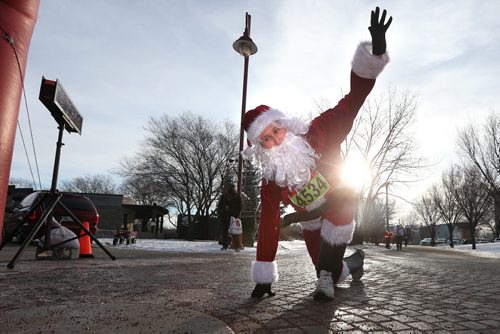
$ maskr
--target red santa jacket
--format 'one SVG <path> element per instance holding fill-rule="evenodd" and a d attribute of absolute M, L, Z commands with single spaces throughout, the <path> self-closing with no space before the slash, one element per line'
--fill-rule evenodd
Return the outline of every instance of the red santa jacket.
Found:
<path fill-rule="evenodd" d="M 319 157 L 316 163 L 316 169 L 328 181 L 331 190 L 340 184 L 341 157 L 340 152 L 341 144 L 351 129 L 355 118 L 366 98 L 374 86 L 375 79 L 364 79 L 351 71 L 351 84 L 350 91 L 334 108 L 326 110 L 313 120 L 307 133 L 306 138 Z M 256 261 L 274 262 L 278 244 L 280 229 L 280 201 L 286 205 L 290 204 L 291 191 L 286 187 L 280 187 L 273 181 L 262 180 L 261 193 L 261 209 Z M 327 213 L 324 217 L 337 226 L 351 223 L 352 219 L 340 219 Z"/>

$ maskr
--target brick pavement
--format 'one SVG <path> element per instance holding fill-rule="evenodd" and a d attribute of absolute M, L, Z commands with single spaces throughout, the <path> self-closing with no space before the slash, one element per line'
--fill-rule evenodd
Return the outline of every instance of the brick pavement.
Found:
<path fill-rule="evenodd" d="M 336 288 L 334 301 L 315 301 L 311 295 L 315 282 L 314 271 L 306 252 L 291 252 L 278 255 L 280 281 L 272 286 L 277 296 L 255 300 L 248 297 L 254 285 L 249 279 L 251 262 L 255 255 L 244 251 L 239 253 L 229 252 L 200 254 L 168 253 L 108 248 L 119 259 L 112 261 L 99 249 L 94 249 L 95 259 L 63 261 L 36 261 L 29 248 L 12 271 L 5 267 L 16 249 L 8 246 L 0 252 L 0 316 L 9 318 L 8 325 L 0 328 L 0 333 L 62 333 L 71 328 L 74 332 L 105 333 L 112 329 L 128 333 L 186 332 L 287 333 L 367 332 L 408 333 L 500 333 L 500 259 L 482 258 L 429 247 L 411 246 L 400 251 L 365 245 L 365 275 L 361 282 L 347 282 Z"/>

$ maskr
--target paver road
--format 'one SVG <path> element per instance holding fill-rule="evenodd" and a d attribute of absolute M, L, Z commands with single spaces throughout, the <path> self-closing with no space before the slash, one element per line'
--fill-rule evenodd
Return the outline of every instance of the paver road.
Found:
<path fill-rule="evenodd" d="M 0 333 L 31 333 L 33 323 L 42 324 L 38 332 L 57 333 L 69 328 L 79 331 L 100 333 L 110 328 L 130 333 L 169 332 L 176 328 L 178 332 L 186 332 L 185 323 L 179 327 L 171 327 L 190 312 L 189 317 L 207 323 L 206 332 L 225 332 L 219 327 L 210 327 L 209 319 L 217 320 L 235 333 L 321 333 L 334 332 L 469 333 L 500 333 L 500 259 L 476 257 L 442 248 L 411 246 L 400 251 L 365 244 L 365 275 L 361 282 L 347 282 L 336 288 L 334 301 L 315 301 L 311 296 L 315 283 L 314 270 L 305 251 L 295 251 L 280 253 L 277 258 L 281 280 L 272 286 L 277 296 L 256 300 L 249 297 L 254 285 L 250 280 L 250 264 L 255 255 L 244 251 L 199 254 L 169 253 L 109 248 L 118 259 L 112 262 L 100 249 L 94 249 L 95 259 L 63 261 L 35 261 L 28 249 L 13 270 L 5 267 L 14 253 L 15 247 L 7 247 L 0 252 L 0 314 L 10 320 L 0 329 Z M 82 309 L 84 317 L 77 312 L 62 312 L 60 308 L 68 310 Z M 193 314 L 206 315 L 193 318 Z"/>

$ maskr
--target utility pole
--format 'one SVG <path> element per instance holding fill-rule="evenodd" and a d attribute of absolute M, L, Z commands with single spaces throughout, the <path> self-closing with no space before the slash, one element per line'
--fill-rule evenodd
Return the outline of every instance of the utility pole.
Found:
<path fill-rule="evenodd" d="M 385 185 L 386 199 L 386 230 L 389 230 L 389 213 L 388 196 L 388 188 L 391 183 L 388 181 L 387 181 L 383 184 Z"/>

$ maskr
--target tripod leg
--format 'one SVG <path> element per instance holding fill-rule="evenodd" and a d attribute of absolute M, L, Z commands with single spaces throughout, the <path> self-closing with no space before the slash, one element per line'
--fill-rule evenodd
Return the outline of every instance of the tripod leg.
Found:
<path fill-rule="evenodd" d="M 21 246 L 7 266 L 10 269 L 14 268 L 15 264 L 20 256 L 22 255 L 25 250 L 44 222 L 48 223 L 46 229 L 50 229 L 50 224 L 53 222 L 46 222 L 47 218 L 52 212 L 56 205 L 59 201 L 62 195 L 60 193 L 57 197 L 53 198 L 49 205 L 48 204 L 48 209 L 44 212 L 35 225 Z M 39 205 L 43 202 L 41 202 L 37 205 Z"/>
<path fill-rule="evenodd" d="M 93 233 L 89 231 L 77 217 L 61 202 L 59 204 L 63 209 L 85 232 L 111 259 L 114 260 L 116 259 L 102 244 L 93 234 Z"/>

